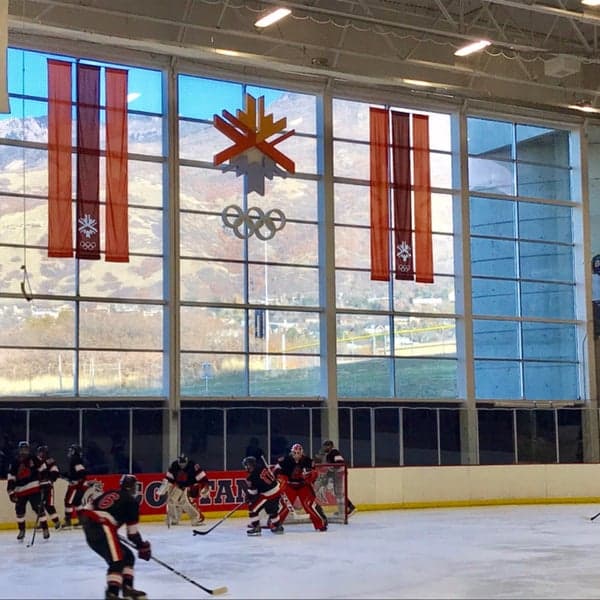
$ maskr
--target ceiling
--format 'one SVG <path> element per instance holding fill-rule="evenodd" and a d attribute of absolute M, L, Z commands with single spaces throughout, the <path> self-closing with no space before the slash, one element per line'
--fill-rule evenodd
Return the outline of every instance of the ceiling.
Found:
<path fill-rule="evenodd" d="M 211 63 L 257 73 L 280 73 L 334 86 L 348 84 L 372 88 L 402 89 L 411 93 L 462 100 L 466 98 L 567 111 L 569 105 L 586 102 L 600 109 L 600 61 L 599 42 L 600 8 L 583 7 L 580 0 L 354 0 L 257 1 L 247 0 L 9 0 L 9 44 L 62 39 L 106 45 L 116 49 L 128 48 L 167 57 Z M 261 31 L 254 26 L 255 19 L 281 4 L 293 10 L 291 16 Z M 490 40 L 492 45 L 477 54 L 461 58 L 454 56 L 454 51 L 466 43 L 483 38 Z"/>

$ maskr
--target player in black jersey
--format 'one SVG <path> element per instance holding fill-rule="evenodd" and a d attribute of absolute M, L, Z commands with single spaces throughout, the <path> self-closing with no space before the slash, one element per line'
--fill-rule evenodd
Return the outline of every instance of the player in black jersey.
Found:
<path fill-rule="evenodd" d="M 36 454 L 39 460 L 45 465 L 46 473 L 46 478 L 40 482 L 41 495 L 45 510 L 49 518 L 53 521 L 55 529 L 60 529 L 60 520 L 54 504 L 54 484 L 60 476 L 60 471 L 54 458 L 49 455 L 49 450 L 47 445 L 39 445 L 36 450 Z"/>
<path fill-rule="evenodd" d="M 343 514 L 345 510 L 348 517 L 356 512 L 356 508 L 344 492 L 343 470 L 332 466 L 328 471 L 328 478 L 333 480 L 334 491 L 338 505 L 338 511 Z M 333 465 L 343 465 L 345 460 L 340 451 L 334 445 L 333 440 L 324 440 L 322 447 L 323 462 Z M 345 497 L 348 498 L 344 507 L 344 501 Z"/>
<path fill-rule="evenodd" d="M 80 520 L 83 527 L 88 545 L 108 563 L 105 600 L 114 600 L 119 598 L 119 590 L 122 589 L 122 598 L 130 600 L 147 600 L 145 592 L 134 588 L 134 569 L 135 557 L 130 548 L 119 539 L 118 530 L 122 525 L 126 524 L 127 538 L 137 547 L 139 559 L 147 560 L 151 559 L 151 544 L 143 540 L 137 528 L 139 520 L 139 505 L 137 499 L 137 478 L 130 474 L 121 476 L 119 488 L 110 490 L 93 499 L 79 511 Z"/>
<path fill-rule="evenodd" d="M 65 517 L 63 527 L 70 528 L 72 524 L 72 520 L 76 513 L 76 509 L 80 504 L 86 489 L 87 470 L 82 457 L 82 450 L 80 446 L 76 444 L 72 444 L 68 449 L 69 467 L 66 476 L 68 483 L 64 499 Z"/>
<path fill-rule="evenodd" d="M 281 492 L 279 483 L 271 471 L 263 464 L 258 464 L 255 456 L 248 456 L 241 462 L 247 473 L 246 480 L 248 485 L 247 494 L 248 513 L 250 520 L 247 531 L 248 536 L 261 536 L 260 511 L 264 509 L 269 516 L 268 524 L 272 532 L 276 534 L 282 534 L 284 530 L 280 523 L 279 513 L 280 509 L 280 498 Z"/>

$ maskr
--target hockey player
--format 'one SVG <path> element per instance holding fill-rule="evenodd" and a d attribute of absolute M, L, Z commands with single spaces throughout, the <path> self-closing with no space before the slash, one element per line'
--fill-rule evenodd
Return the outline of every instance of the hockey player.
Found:
<path fill-rule="evenodd" d="M 331 467 L 328 473 L 329 478 L 333 480 L 333 485 L 338 505 L 338 510 L 342 515 L 345 511 L 348 517 L 356 512 L 356 508 L 344 492 L 343 470 Z M 341 465 L 345 464 L 344 458 L 338 449 L 336 449 L 332 440 L 325 440 L 322 445 L 323 462 L 333 465 Z M 345 503 L 343 498 L 346 497 L 347 501 Z"/>
<path fill-rule="evenodd" d="M 60 529 L 61 525 L 59 516 L 54 505 L 54 484 L 60 476 L 60 472 L 55 459 L 49 456 L 48 445 L 39 445 L 36 450 L 37 457 L 45 467 L 46 478 L 40 482 L 41 497 L 47 516 L 51 519 L 54 524 L 55 529 Z"/>
<path fill-rule="evenodd" d="M 72 443 L 68 450 L 69 466 L 66 478 L 68 482 L 67 488 L 64 499 L 65 514 L 63 528 L 69 528 L 73 525 L 72 520 L 75 515 L 76 509 L 81 503 L 86 487 L 87 470 L 83 462 L 81 446 Z"/>
<path fill-rule="evenodd" d="M 261 536 L 260 511 L 264 509 L 269 516 L 268 523 L 272 533 L 281 534 L 285 531 L 280 523 L 280 499 L 281 491 L 279 482 L 265 464 L 257 464 L 256 456 L 248 456 L 242 460 L 242 464 L 247 473 L 247 495 L 248 513 L 250 520 L 247 531 L 247 536 Z"/>
<path fill-rule="evenodd" d="M 17 456 L 10 466 L 7 477 L 7 490 L 9 498 L 15 505 L 16 520 L 18 527 L 17 540 L 21 541 L 25 538 L 26 524 L 26 508 L 28 502 L 40 521 L 44 539 L 48 539 L 50 536 L 48 528 L 47 519 L 42 502 L 40 485 L 45 479 L 45 465 L 31 452 L 29 443 L 25 440 L 18 443 Z"/>
<path fill-rule="evenodd" d="M 297 443 L 292 446 L 291 451 L 288 455 L 279 460 L 275 468 L 276 475 L 282 485 L 282 492 L 286 494 L 292 506 L 298 497 L 304 509 L 309 516 L 315 529 L 319 531 L 326 531 L 328 525 L 326 516 L 317 502 L 315 492 L 312 485 L 318 474 L 314 467 L 313 459 L 304 454 L 303 447 Z M 284 502 L 280 512 L 280 522 L 282 525 L 289 512 L 289 508 Z"/>
<path fill-rule="evenodd" d="M 134 588 L 134 569 L 135 557 L 130 548 L 119 539 L 118 529 L 124 524 L 126 525 L 127 538 L 136 546 L 139 559 L 151 560 L 151 542 L 144 541 L 138 530 L 139 514 L 139 505 L 137 499 L 137 478 L 128 474 L 121 477 L 118 489 L 109 490 L 90 500 L 78 513 L 88 545 L 107 562 L 108 566 L 106 578 L 107 586 L 105 593 L 105 600 L 116 600 L 119 596 L 119 591 L 122 590 L 122 598 L 128 600 L 147 600 L 145 592 Z"/>
<path fill-rule="evenodd" d="M 192 526 L 196 526 L 202 523 L 205 519 L 201 511 L 197 508 L 196 499 L 200 496 L 204 498 L 208 496 L 210 490 L 208 477 L 205 471 L 197 464 L 192 461 L 184 454 L 180 454 L 176 460 L 171 464 L 166 474 L 166 479 L 163 483 L 163 493 L 167 493 L 167 522 L 169 526 L 178 524 L 183 512 L 189 516 Z"/>

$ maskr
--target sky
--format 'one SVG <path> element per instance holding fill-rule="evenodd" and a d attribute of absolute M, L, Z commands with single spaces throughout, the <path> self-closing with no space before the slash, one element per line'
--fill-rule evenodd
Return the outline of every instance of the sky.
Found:
<path fill-rule="evenodd" d="M 331 525 L 326 533 L 315 532 L 310 524 L 289 524 L 281 537 L 265 530 L 260 537 L 246 537 L 247 517 L 228 519 L 205 536 L 194 536 L 189 522 L 168 529 L 163 523 L 140 523 L 142 535 L 151 542 L 154 556 L 209 590 L 225 586 L 228 592 L 218 597 L 225 599 L 295 598 L 319 599 L 463 598 L 468 599 L 495 598 L 600 598 L 600 570 L 597 565 L 600 542 L 600 519 L 590 520 L 600 509 L 599 505 L 558 505 L 484 507 L 357 512 L 347 525 Z M 103 598 L 105 583 L 105 562 L 88 548 L 81 530 L 53 532 L 48 542 L 37 536 L 34 545 L 28 548 L 32 532 L 28 529 L 24 544 L 16 541 L 16 529 L 0 531 L 0 558 L 3 568 L 0 598 L 52 599 Z M 176 598 L 186 599 L 207 598 L 212 596 L 154 561 L 136 561 L 136 587 L 146 591 L 149 599 Z M 205 528 L 216 522 L 207 518 Z"/>

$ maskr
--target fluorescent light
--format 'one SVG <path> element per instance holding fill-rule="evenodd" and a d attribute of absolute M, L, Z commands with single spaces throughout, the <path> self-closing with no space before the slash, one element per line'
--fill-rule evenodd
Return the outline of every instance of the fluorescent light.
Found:
<path fill-rule="evenodd" d="M 290 14 L 292 10 L 284 8 L 278 8 L 262 17 L 254 23 L 254 27 L 262 28 L 267 27 L 282 19 Z"/>
<path fill-rule="evenodd" d="M 415 86 L 424 87 L 435 87 L 437 84 L 430 82 L 422 80 L 410 79 L 405 78 L 401 80 L 404 84 Z"/>
<path fill-rule="evenodd" d="M 237 51 L 233 50 L 226 49 L 216 48 L 215 53 L 227 56 L 237 57 L 241 56 L 241 53 Z"/>
<path fill-rule="evenodd" d="M 457 56 L 465 56 L 479 51 L 483 49 L 491 44 L 491 42 L 487 40 L 479 40 L 479 41 L 471 43 L 456 50 L 454 54 Z"/>
<path fill-rule="evenodd" d="M 592 106 L 589 102 L 581 102 L 576 104 L 568 105 L 568 108 L 581 111 L 587 113 L 600 113 L 600 108 L 596 108 Z"/>
<path fill-rule="evenodd" d="M 600 6 L 600 0 L 583 0 L 580 2 L 584 5 L 589 6 L 596 7 Z"/>

